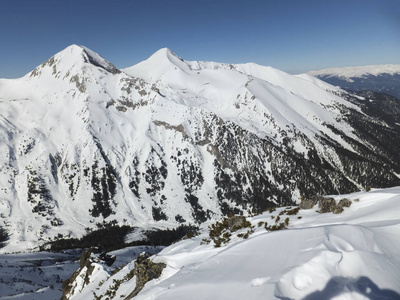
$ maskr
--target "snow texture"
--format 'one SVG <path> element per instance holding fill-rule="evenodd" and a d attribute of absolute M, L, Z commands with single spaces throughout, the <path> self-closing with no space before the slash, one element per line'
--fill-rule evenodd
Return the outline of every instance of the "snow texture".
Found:
<path fill-rule="evenodd" d="M 168 247 L 152 257 L 153 261 L 168 264 L 161 277 L 148 283 L 135 299 L 309 299 L 400 299 L 400 260 L 398 254 L 400 247 L 400 187 L 387 189 L 375 189 L 369 192 L 361 192 L 347 195 L 333 196 L 336 201 L 347 197 L 352 203 L 342 214 L 319 214 L 316 207 L 309 210 L 300 210 L 297 215 L 289 215 L 281 214 L 281 218 L 290 217 L 288 230 L 266 231 L 260 222 L 274 222 L 271 216 L 277 217 L 285 208 L 279 208 L 274 212 L 247 218 L 256 228 L 247 240 L 234 236 L 228 244 L 219 248 L 214 248 L 212 244 L 202 245 L 201 240 L 207 236 L 206 232 L 189 240 L 184 240 Z M 75 295 L 70 299 L 90 299 L 89 291 L 94 291 L 98 295 L 104 294 L 114 279 L 124 277 L 133 265 L 133 261 L 118 273 L 108 278 L 102 286 L 90 285 L 81 293 Z M 127 280 L 115 294 L 115 299 L 124 298 L 134 287 L 134 277 L 131 282 Z"/>
<path fill-rule="evenodd" d="M 346 98 L 355 99 L 351 94 L 307 75 L 293 76 L 273 68 L 250 63 L 234 65 L 211 62 L 186 62 L 168 49 L 161 49 L 147 60 L 124 70 L 119 70 L 99 55 L 83 46 L 72 45 L 57 54 L 22 78 L 10 80 L 0 78 L 0 225 L 10 232 L 10 239 L 1 252 L 14 252 L 24 250 L 38 250 L 41 245 L 58 238 L 80 237 L 86 233 L 86 228 L 97 229 L 97 224 L 112 223 L 147 228 L 172 228 L 182 223 L 206 226 L 224 215 L 256 209 L 260 211 L 272 206 L 294 204 L 306 193 L 340 193 L 358 190 L 369 184 L 381 187 L 399 184 L 397 155 L 393 155 L 399 125 L 365 115 L 357 105 Z M 365 133 L 350 123 L 362 119 L 360 127 L 370 129 L 375 135 Z M 374 133 L 384 131 L 380 138 Z M 389 141 L 394 145 L 387 150 Z"/>

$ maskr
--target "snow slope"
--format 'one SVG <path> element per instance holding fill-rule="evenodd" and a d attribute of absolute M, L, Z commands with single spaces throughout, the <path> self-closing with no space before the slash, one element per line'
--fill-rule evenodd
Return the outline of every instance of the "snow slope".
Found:
<path fill-rule="evenodd" d="M 400 247 L 400 187 L 385 189 L 375 189 L 369 192 L 361 192 L 347 195 L 333 196 L 337 200 L 346 198 L 353 202 L 342 214 L 318 213 L 316 207 L 309 210 L 300 210 L 297 215 L 280 214 L 281 219 L 290 217 L 288 230 L 266 231 L 260 222 L 272 223 L 285 208 L 248 218 L 255 227 L 255 232 L 247 239 L 237 238 L 235 233 L 229 243 L 219 248 L 214 248 L 212 244 L 202 245 L 201 240 L 207 237 L 206 232 L 189 240 L 184 240 L 168 247 L 152 257 L 153 262 L 162 262 L 167 265 L 160 278 L 150 281 L 134 299 L 305 299 L 400 299 L 400 260 L 398 254 Z M 105 282 L 99 287 L 97 279 L 70 298 L 72 299 L 92 299 L 92 291 L 101 296 L 110 288 L 114 279 L 123 278 L 133 267 L 133 261 L 115 275 L 110 276 L 104 271 L 94 274 L 93 278 L 100 276 Z M 135 288 L 135 277 L 128 281 L 124 281 L 115 293 L 115 299 L 124 298 Z"/>
<path fill-rule="evenodd" d="M 272 68 L 253 64 L 233 65 L 210 62 L 186 62 L 167 49 L 162 49 L 142 63 L 121 71 L 96 53 L 82 46 L 72 45 L 57 54 L 25 76 L 14 80 L 0 79 L 0 225 L 10 232 L 11 238 L 3 252 L 37 249 L 42 244 L 58 238 L 84 235 L 87 228 L 97 228 L 98 224 L 109 223 L 142 227 L 174 227 L 182 223 L 206 226 L 223 215 L 251 210 L 261 211 L 278 204 L 294 204 L 302 195 L 350 192 L 366 186 L 385 187 L 400 184 L 397 146 L 400 140 L 398 123 L 362 111 L 358 105 L 359 98 L 307 75 L 293 76 Z"/>

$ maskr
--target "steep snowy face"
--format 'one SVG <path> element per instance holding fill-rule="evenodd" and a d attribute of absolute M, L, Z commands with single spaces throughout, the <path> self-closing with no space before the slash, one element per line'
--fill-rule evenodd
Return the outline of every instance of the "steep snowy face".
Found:
<path fill-rule="evenodd" d="M 52 237 L 71 234 L 79 236 L 85 233 L 85 228 L 108 222 L 145 227 L 175 226 L 180 223 L 205 224 L 224 214 L 246 212 L 253 209 L 259 211 L 278 204 L 292 204 L 303 195 L 337 193 L 359 189 L 367 185 L 386 186 L 400 184 L 396 145 L 400 143 L 398 121 L 383 114 L 370 114 L 363 104 L 375 96 L 360 98 L 307 75 L 293 76 L 272 68 L 252 64 L 234 65 L 209 62 L 186 62 L 167 49 L 162 49 L 145 61 L 121 72 L 100 56 L 87 48 L 73 45 L 62 51 L 24 77 L 14 80 L 0 80 L 0 184 L 0 225 L 8 228 L 12 234 L 8 249 L 17 249 L 26 241 L 32 248 Z"/>
<path fill-rule="evenodd" d="M 373 65 L 369 66 L 352 67 L 340 68 L 334 68 L 308 72 L 309 75 L 314 76 L 331 84 L 354 91 L 362 91 L 366 90 L 384 93 L 395 97 L 400 98 L 400 89 L 398 83 L 400 79 L 400 65 Z"/>
<path fill-rule="evenodd" d="M 132 160 L 127 152 L 133 141 L 133 133 L 137 124 L 148 123 L 149 114 L 146 110 L 140 112 L 140 119 L 135 113 L 125 114 L 128 109 L 134 111 L 136 107 L 153 101 L 158 94 L 152 86 L 122 73 L 98 55 L 84 47 L 72 46 L 59 53 L 24 77 L 16 80 L 0 80 L 1 108 L 0 128 L 2 141 L 0 145 L 2 174 L 0 178 L 2 186 L 0 201 L 0 206 L 2 225 L 9 225 L 12 236 L 11 244 L 17 247 L 19 242 L 32 241 L 32 247 L 51 230 L 51 236 L 67 234 L 71 231 L 79 235 L 84 232 L 84 227 L 94 222 L 94 218 L 104 219 L 117 212 L 114 208 L 117 202 L 115 198 L 118 189 L 121 195 L 118 201 L 123 201 L 120 179 L 115 167 L 120 171 L 126 159 Z M 122 215 L 129 214 L 123 210 Z"/>
<path fill-rule="evenodd" d="M 316 132 L 320 132 L 323 123 L 327 123 L 335 127 L 345 130 L 344 126 L 337 120 L 342 117 L 339 107 L 343 105 L 358 109 L 334 94 L 341 91 L 337 88 L 333 87 L 320 81 L 318 83 L 310 77 L 304 76 L 295 77 L 273 68 L 260 66 L 252 63 L 240 65 L 225 64 L 209 62 L 186 62 L 179 58 L 168 49 L 162 49 L 145 61 L 135 66 L 122 70 L 128 74 L 156 84 L 158 88 L 164 92 L 167 98 L 171 98 L 176 102 L 190 108 L 194 108 L 213 113 L 225 120 L 229 120 L 259 136 L 277 136 L 281 130 L 287 127 L 294 128 L 302 133 L 313 136 Z M 326 106 L 332 108 L 327 111 Z M 169 94 L 172 89 L 173 94 Z"/>
<path fill-rule="evenodd" d="M 41 77 L 42 73 L 48 75 L 50 74 L 57 78 L 64 77 L 67 77 L 75 72 L 81 73 L 84 69 L 89 68 L 94 66 L 102 69 L 110 73 L 116 74 L 121 72 L 113 65 L 98 54 L 83 46 L 71 45 L 48 60 L 26 76 L 33 77 Z"/>

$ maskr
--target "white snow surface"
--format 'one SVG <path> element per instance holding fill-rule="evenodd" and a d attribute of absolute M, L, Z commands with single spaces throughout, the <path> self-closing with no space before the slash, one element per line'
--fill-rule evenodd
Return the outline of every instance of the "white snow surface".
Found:
<path fill-rule="evenodd" d="M 135 299 L 255 299 L 400 299 L 400 258 L 398 254 L 400 249 L 400 187 L 384 189 L 374 189 L 369 192 L 360 192 L 347 195 L 333 196 L 337 202 L 345 197 L 353 203 L 340 214 L 325 213 L 320 215 L 317 207 L 307 210 L 300 210 L 297 215 L 281 215 L 281 220 L 290 217 L 288 229 L 277 231 L 266 231 L 263 225 L 259 226 L 259 222 L 267 222 L 272 225 L 283 208 L 248 218 L 255 227 L 255 232 L 247 239 L 238 238 L 235 231 L 229 243 L 219 248 L 214 248 L 213 244 L 202 245 L 201 240 L 207 237 L 207 233 L 169 246 L 151 258 L 155 262 L 162 262 L 167 265 L 160 278 L 148 282 Z M 109 276 L 102 271 L 97 275 L 107 282 L 99 286 L 97 281 L 85 287 L 82 292 L 74 295 L 71 299 L 92 299 L 91 290 L 98 296 L 104 294 L 110 287 L 114 279 L 122 278 L 133 268 L 133 261 L 115 275 Z M 115 299 L 123 298 L 135 289 L 135 277 L 130 281 L 124 282 L 116 292 Z"/>
<path fill-rule="evenodd" d="M 33 253 L 5 254 L 0 254 L 0 299 L 4 300 L 9 299 L 49 300 L 60 299 L 62 294 L 62 282 L 68 279 L 71 275 L 79 267 L 79 263 L 73 260 L 79 255 L 79 251 L 70 251 L 65 253 L 55 253 L 45 252 Z"/>
<path fill-rule="evenodd" d="M 381 74 L 387 74 L 391 75 L 396 74 L 400 74 L 400 65 L 396 64 L 388 64 L 384 65 L 372 65 L 352 67 L 336 68 L 331 68 L 319 70 L 310 71 L 306 73 L 312 76 L 323 76 L 325 75 L 333 77 L 337 76 L 342 78 L 361 77 L 370 75 L 377 76 Z"/>
<path fill-rule="evenodd" d="M 175 217 L 178 213 L 187 221 L 192 221 L 191 205 L 184 201 L 185 191 L 179 180 L 175 163 L 170 159 L 178 149 L 190 149 L 189 154 L 182 153 L 186 160 L 203 167 L 205 181 L 196 194 L 202 207 L 213 212 L 217 218 L 221 213 L 212 178 L 209 174 L 214 174 L 214 158 L 200 140 L 198 134 L 206 131 L 204 120 L 220 119 L 233 122 L 262 138 L 269 137 L 279 144 L 287 137 L 293 139 L 297 152 L 307 154 L 305 145 L 295 142 L 297 133 L 304 134 L 312 140 L 316 135 L 326 134 L 353 152 L 352 146 L 323 124 L 328 124 L 357 141 L 362 143 L 347 124 L 341 121 L 341 106 L 359 109 L 335 94 L 345 92 L 308 75 L 293 76 L 273 68 L 252 64 L 234 65 L 210 62 L 186 62 L 167 49 L 161 49 L 147 60 L 121 72 L 99 55 L 82 46 L 72 45 L 59 53 L 22 78 L 12 80 L 0 79 L 0 221 L 11 233 L 10 242 L 0 251 L 7 252 L 35 249 L 41 244 L 58 235 L 82 237 L 86 227 L 92 227 L 100 220 L 89 217 L 88 213 L 93 207 L 89 177 L 96 174 L 92 167 L 105 152 L 121 176 L 121 187 L 114 199 L 118 206 L 114 217 L 122 224 L 147 228 L 176 226 Z M 140 201 L 128 188 L 132 175 L 132 158 L 137 157 L 139 161 L 138 171 L 144 172 L 149 161 L 159 168 L 161 161 L 154 151 L 156 148 L 165 157 L 169 174 L 163 192 L 167 199 L 175 199 L 164 205 L 163 210 L 170 221 L 155 222 L 152 218 L 152 198 L 142 193 Z M 54 199 L 47 220 L 32 211 L 40 196 L 27 202 L 28 184 L 35 175 L 44 180 Z M 316 148 L 323 152 L 324 146 L 315 138 Z M 329 157 L 325 158 L 340 169 L 340 163 Z M 103 153 L 96 147 L 99 140 Z M 105 162 L 97 167 L 99 173 Z M 52 226 L 61 221 L 62 226 Z M 54 165 L 50 165 L 49 155 Z M 57 170 L 52 174 L 55 164 Z M 79 178 L 86 178 L 84 183 Z"/>

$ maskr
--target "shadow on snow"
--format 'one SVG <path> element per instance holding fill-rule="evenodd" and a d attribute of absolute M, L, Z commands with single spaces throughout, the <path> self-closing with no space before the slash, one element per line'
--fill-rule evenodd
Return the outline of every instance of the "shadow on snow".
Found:
<path fill-rule="evenodd" d="M 370 278 L 363 276 L 356 279 L 352 278 L 340 277 L 335 277 L 330 280 L 322 291 L 316 291 L 301 300 L 322 300 L 320 299 L 328 300 L 341 295 L 341 294 L 350 292 L 357 293 L 364 296 L 368 299 L 373 300 L 400 300 L 400 294 L 392 290 L 386 289 L 380 289 Z"/>

